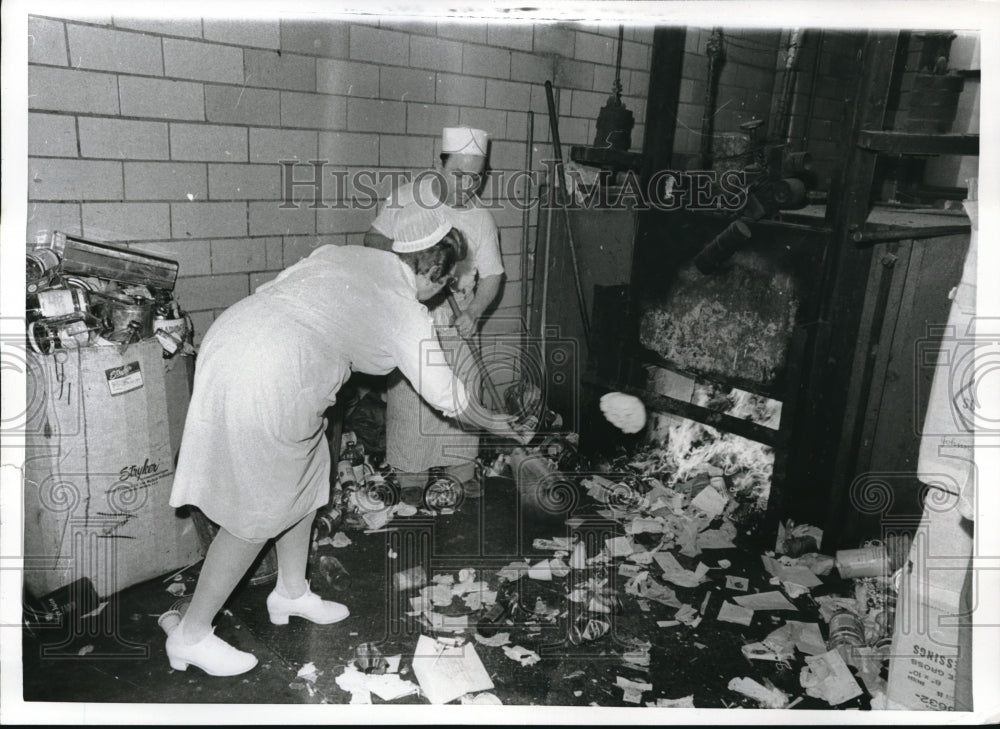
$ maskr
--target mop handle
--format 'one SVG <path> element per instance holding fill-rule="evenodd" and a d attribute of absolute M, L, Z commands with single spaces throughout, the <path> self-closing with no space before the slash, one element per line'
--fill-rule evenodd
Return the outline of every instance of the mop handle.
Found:
<path fill-rule="evenodd" d="M 485 383 L 496 406 L 502 410 L 503 408 L 503 401 L 489 375 L 479 349 L 472 336 L 467 337 L 463 336 L 473 356 L 476 365 L 482 379 Z M 453 293 L 449 291 L 447 295 L 448 302 L 455 317 L 459 317 L 462 312 L 458 305 Z"/>

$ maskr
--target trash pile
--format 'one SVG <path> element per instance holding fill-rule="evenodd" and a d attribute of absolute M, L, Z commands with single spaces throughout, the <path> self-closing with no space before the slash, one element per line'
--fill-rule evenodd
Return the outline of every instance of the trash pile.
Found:
<path fill-rule="evenodd" d="M 94 346 L 116 346 L 122 354 L 132 344 L 154 336 L 162 345 L 164 358 L 194 354 L 192 324 L 189 316 L 182 312 L 172 293 L 176 282 L 178 264 L 174 261 L 61 233 L 42 233 L 26 253 L 26 333 L 29 348 L 37 354 L 48 355 L 59 349 L 75 349 Z"/>

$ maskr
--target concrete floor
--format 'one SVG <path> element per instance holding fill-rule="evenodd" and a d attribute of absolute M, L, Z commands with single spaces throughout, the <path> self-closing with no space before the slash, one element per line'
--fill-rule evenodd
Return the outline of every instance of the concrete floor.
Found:
<path fill-rule="evenodd" d="M 24 635 L 24 697 L 25 701 L 276 703 L 347 703 L 351 697 L 334 683 L 360 643 L 376 643 L 384 655 L 402 654 L 403 678 L 415 680 L 408 667 L 421 627 L 405 613 L 412 592 L 400 594 L 393 588 L 393 573 L 413 562 L 429 565 L 431 573 L 454 573 L 471 566 L 495 587 L 494 572 L 514 559 L 533 561 L 552 555 L 530 547 L 535 537 L 568 536 L 565 514 L 554 516 L 520 506 L 512 480 L 490 479 L 483 498 L 463 502 L 454 513 L 395 521 L 406 529 L 367 535 L 360 531 L 347 531 L 354 544 L 342 549 L 322 546 L 310 565 L 313 589 L 324 597 L 346 603 L 353 613 L 347 621 L 329 626 L 319 626 L 294 618 L 287 627 L 271 626 L 264 604 L 271 585 L 239 587 L 217 621 L 217 635 L 258 656 L 259 666 L 245 675 L 228 678 L 210 677 L 193 667 L 182 673 L 169 668 L 157 616 L 178 602 L 160 579 L 130 588 L 113 597 L 100 617 L 65 629 L 51 628 Z M 756 703 L 728 690 L 727 683 L 737 675 L 769 680 L 795 698 L 804 694 L 798 683 L 799 660 L 789 669 L 771 663 L 744 659 L 740 650 L 743 643 L 760 640 L 792 614 L 756 613 L 750 628 L 714 619 L 725 595 L 723 574 L 748 576 L 751 591 L 771 589 L 756 552 L 731 549 L 705 551 L 699 559 L 711 567 L 724 557 L 733 563 L 730 569 L 709 571 L 710 580 L 692 589 L 676 588 L 679 599 L 698 608 L 707 592 L 713 594 L 700 627 L 657 628 L 656 621 L 673 618 L 674 609 L 651 601 L 648 612 L 620 588 L 625 578 L 616 577 L 623 608 L 606 637 L 576 647 L 566 641 L 566 621 L 540 627 L 521 623 L 510 627 L 512 642 L 537 651 L 543 660 L 524 668 L 496 648 L 472 643 L 495 684 L 494 694 L 506 705 L 626 706 L 616 676 L 653 684 L 653 690 L 644 694 L 643 702 L 693 695 L 696 708 L 755 707 Z M 565 606 L 565 579 L 542 582 L 521 578 L 532 602 L 537 595 L 551 604 Z M 652 642 L 648 673 L 624 666 L 621 656 L 635 640 Z M 322 557 L 339 559 L 348 574 L 337 577 L 321 566 Z M 298 669 L 311 660 L 319 673 L 314 683 L 296 677 Z M 799 620 L 816 619 L 808 597 L 797 599 Z M 825 702 L 806 697 L 794 708 L 829 709 Z M 197 566 L 183 574 L 188 593 L 194 590 Z M 868 708 L 866 694 L 837 708 Z M 426 699 L 411 695 L 393 703 L 426 703 Z"/>

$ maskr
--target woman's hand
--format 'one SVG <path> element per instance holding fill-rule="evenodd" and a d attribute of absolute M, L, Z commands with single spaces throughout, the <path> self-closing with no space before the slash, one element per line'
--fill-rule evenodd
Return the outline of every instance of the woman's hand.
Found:
<path fill-rule="evenodd" d="M 502 415 L 498 413 L 494 413 L 493 418 L 495 425 L 491 426 L 489 430 L 495 436 L 512 440 L 522 445 L 528 444 L 534 438 L 534 432 L 519 429 L 516 424 L 516 417 L 509 415 Z"/>

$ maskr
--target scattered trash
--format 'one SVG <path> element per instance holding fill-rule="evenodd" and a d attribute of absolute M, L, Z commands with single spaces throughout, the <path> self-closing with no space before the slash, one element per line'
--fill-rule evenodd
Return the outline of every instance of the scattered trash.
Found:
<path fill-rule="evenodd" d="M 501 648 L 507 656 L 513 660 L 517 661 L 524 667 L 533 665 L 537 663 L 541 660 L 539 655 L 535 652 L 521 646 L 509 646 L 505 645 Z"/>
<path fill-rule="evenodd" d="M 728 685 L 729 690 L 740 693 L 759 702 L 762 708 L 777 709 L 785 708 L 789 702 L 788 695 L 773 685 L 767 686 L 761 684 L 749 677 L 732 678 Z"/>
<path fill-rule="evenodd" d="M 383 674 L 387 672 L 389 668 L 389 663 L 383 656 L 380 650 L 373 643 L 363 643 L 356 646 L 354 664 L 357 669 L 363 673 L 368 674 Z"/>
<path fill-rule="evenodd" d="M 599 404 L 601 412 L 610 423 L 627 434 L 634 434 L 639 432 L 645 425 L 647 417 L 646 410 L 643 402 L 636 397 L 618 392 L 605 393 L 600 399 Z"/>
<path fill-rule="evenodd" d="M 716 618 L 721 621 L 739 624 L 746 626 L 750 626 L 753 619 L 754 611 L 750 609 L 733 604 L 725 600 Z"/>
<path fill-rule="evenodd" d="M 660 620 L 656 623 L 658 628 L 665 628 L 674 627 L 681 624 L 679 620 Z"/>
<path fill-rule="evenodd" d="M 94 651 L 94 647 L 92 644 L 88 644 L 79 649 L 78 654 L 80 656 L 85 656 Z"/>
<path fill-rule="evenodd" d="M 338 686 L 352 695 L 350 704 L 370 704 L 373 693 L 384 701 L 391 701 L 417 693 L 419 689 L 417 685 L 410 681 L 403 679 L 396 673 L 372 674 L 367 674 L 360 671 L 353 665 L 348 665 L 342 674 L 335 679 Z"/>
<path fill-rule="evenodd" d="M 412 665 L 414 674 L 424 694 L 432 704 L 444 704 L 459 698 L 465 694 L 492 690 L 495 686 L 473 647 L 470 643 L 455 647 L 421 634 L 417 644 Z"/>
<path fill-rule="evenodd" d="M 506 645 L 510 643 L 510 634 L 506 632 L 500 632 L 488 637 L 483 635 L 477 631 L 474 635 L 475 640 L 479 643 L 491 647 L 498 647 Z"/>
<path fill-rule="evenodd" d="M 653 687 L 650 683 L 632 681 L 617 675 L 616 680 L 616 685 L 623 690 L 623 700 L 627 702 L 637 704 L 641 703 L 642 697 L 642 693 L 652 691 Z"/>
<path fill-rule="evenodd" d="M 315 682 L 319 674 L 315 665 L 311 662 L 304 664 L 297 674 L 297 678 L 302 678 L 309 682 Z"/>
<path fill-rule="evenodd" d="M 466 694 L 461 697 L 461 704 L 466 705 L 503 705 L 502 701 L 494 694 L 488 692 L 484 692 L 474 696 L 470 694 Z"/>
<path fill-rule="evenodd" d="M 422 587 L 426 584 L 427 580 L 426 574 L 423 567 L 418 566 L 395 573 L 394 577 L 396 589 L 400 592 Z"/>
<path fill-rule="evenodd" d="M 182 596 L 186 594 L 186 585 L 181 582 L 172 582 L 166 589 L 167 592 L 173 595 L 178 597 Z"/>
<path fill-rule="evenodd" d="M 733 600 L 740 606 L 754 610 L 764 611 L 769 610 L 787 610 L 794 611 L 798 609 L 790 602 L 779 591 L 770 591 L 772 592 L 759 593 L 734 597 Z"/>
<path fill-rule="evenodd" d="M 806 665 L 800 672 L 800 682 L 807 695 L 825 700 L 832 706 L 836 706 L 862 694 L 863 690 L 854 678 L 840 654 L 835 649 L 816 656 L 810 656 L 805 659 Z"/>
<path fill-rule="evenodd" d="M 669 708 L 695 708 L 692 695 L 675 699 L 659 698 L 652 702 L 647 702 L 646 707 Z"/>
<path fill-rule="evenodd" d="M 745 592 L 749 589 L 749 580 L 744 577 L 727 575 L 725 586 L 727 589 Z"/>

